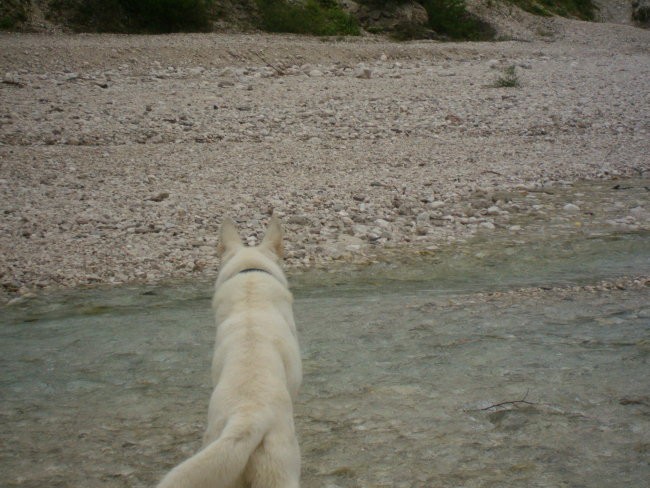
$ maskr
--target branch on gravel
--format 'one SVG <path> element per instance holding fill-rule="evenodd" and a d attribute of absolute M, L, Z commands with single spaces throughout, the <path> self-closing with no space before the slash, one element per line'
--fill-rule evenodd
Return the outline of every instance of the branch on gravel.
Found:
<path fill-rule="evenodd" d="M 480 411 L 486 411 L 495 408 L 503 407 L 509 405 L 517 407 L 521 404 L 530 405 L 538 405 L 538 403 L 532 402 L 526 400 L 528 395 L 529 391 L 528 389 L 521 400 L 506 401 L 490 405 L 486 407 L 478 409 Z"/>
<path fill-rule="evenodd" d="M 274 70 L 278 73 L 278 75 L 282 76 L 285 74 L 283 70 L 276 67 L 266 60 L 259 52 L 253 51 L 253 53 L 263 61 L 266 65 Z"/>

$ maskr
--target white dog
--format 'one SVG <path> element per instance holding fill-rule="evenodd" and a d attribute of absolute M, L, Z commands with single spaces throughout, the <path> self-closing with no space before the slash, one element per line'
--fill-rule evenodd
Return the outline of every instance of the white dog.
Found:
<path fill-rule="evenodd" d="M 228 219 L 222 224 L 219 251 L 222 261 L 213 302 L 217 328 L 216 343 L 212 367 L 212 376 L 215 387 L 210 400 L 207 426 L 202 450 L 176 467 L 165 476 L 157 488 L 229 488 L 234 487 L 269 488 L 298 488 L 300 472 L 300 453 L 293 422 L 293 406 L 302 378 L 301 360 L 292 310 L 292 297 L 285 277 L 279 265 L 282 254 L 282 233 L 278 219 L 272 216 L 262 243 L 254 248 L 244 246 L 232 221 Z"/>

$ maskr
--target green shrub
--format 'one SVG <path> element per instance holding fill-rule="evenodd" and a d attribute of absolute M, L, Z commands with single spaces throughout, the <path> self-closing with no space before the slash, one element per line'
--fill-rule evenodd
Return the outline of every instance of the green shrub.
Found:
<path fill-rule="evenodd" d="M 68 11 L 76 30 L 89 30 L 101 32 L 123 32 L 130 33 L 137 32 L 158 33 L 207 31 L 211 28 L 208 7 L 211 0 L 53 0 L 50 5 L 54 11 Z"/>
<path fill-rule="evenodd" d="M 0 6 L 0 29 L 5 30 L 11 30 L 16 28 L 28 19 L 29 2 L 17 0 L 3 0 Z"/>
<path fill-rule="evenodd" d="M 472 16 L 466 9 L 466 5 L 464 0 L 420 0 L 420 2 L 427 11 L 429 19 L 429 26 L 438 33 L 446 35 L 454 39 L 479 40 L 486 40 L 494 38 L 494 30 L 486 23 Z"/>
<path fill-rule="evenodd" d="M 303 4 L 290 4 L 283 0 L 257 0 L 260 16 L 260 27 L 264 30 L 270 32 L 280 32 L 326 36 L 331 35 L 359 35 L 359 28 L 355 19 L 341 9 L 334 1 L 326 0 L 319 2 L 315 0 L 308 0 Z"/>
<path fill-rule="evenodd" d="M 152 32 L 173 32 L 206 31 L 210 29 L 208 12 L 206 0 L 120 0 L 125 10 L 141 29 Z"/>
<path fill-rule="evenodd" d="M 27 20 L 27 15 L 22 15 L 19 13 L 17 14 L 12 14 L 4 15 L 0 16 L 0 30 L 11 30 L 17 28 L 19 25 Z"/>
<path fill-rule="evenodd" d="M 504 70 L 502 75 L 498 78 L 493 85 L 493 87 L 500 88 L 519 87 L 521 84 L 519 79 L 516 73 L 516 69 L 515 65 L 511 65 Z"/>
<path fill-rule="evenodd" d="M 646 25 L 650 24 L 650 7 L 646 6 L 642 6 L 635 0 L 632 4 L 633 8 L 632 17 L 633 20 L 642 25 Z"/>

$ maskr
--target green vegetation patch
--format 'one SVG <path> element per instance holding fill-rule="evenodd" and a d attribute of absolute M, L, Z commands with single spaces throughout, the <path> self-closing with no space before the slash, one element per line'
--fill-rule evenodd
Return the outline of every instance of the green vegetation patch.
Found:
<path fill-rule="evenodd" d="M 522 86 L 516 72 L 516 65 L 511 65 L 503 70 L 503 73 L 496 80 L 492 86 L 496 88 L 510 88 Z"/>
<path fill-rule="evenodd" d="M 453 39 L 470 40 L 490 40 L 494 38 L 495 32 L 491 26 L 470 14 L 466 9 L 465 0 L 419 0 L 427 12 L 429 17 L 429 25 L 434 31 L 448 36 Z"/>
<path fill-rule="evenodd" d="M 257 0 L 260 18 L 260 28 L 268 32 L 305 34 L 322 36 L 341 35 L 359 35 L 360 31 L 357 21 L 339 7 L 335 0 L 308 0 L 304 3 L 290 3 L 285 0 Z"/>
<path fill-rule="evenodd" d="M 138 32 L 153 33 L 192 32 L 209 31 L 211 27 L 209 9 L 212 0 L 53 0 L 50 4 L 54 16 L 66 13 L 71 20 L 74 30 L 84 31 L 134 33 Z"/>
<path fill-rule="evenodd" d="M 0 30 L 12 30 L 18 28 L 20 25 L 28 20 L 28 14 L 30 6 L 30 2 L 23 0 L 2 0 L 0 3 Z"/>

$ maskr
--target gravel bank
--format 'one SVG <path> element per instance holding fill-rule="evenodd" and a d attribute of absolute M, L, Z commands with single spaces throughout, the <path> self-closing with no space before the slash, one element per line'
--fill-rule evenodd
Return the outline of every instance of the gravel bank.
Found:
<path fill-rule="evenodd" d="M 650 32 L 628 26 L 584 23 L 560 19 L 551 24 L 552 41 L 481 43 L 392 43 L 374 39 L 326 40 L 264 35 L 80 36 L 0 34 L 0 202 L 0 282 L 4 298 L 44 288 L 104 283 L 147 282 L 215 273 L 218 263 L 215 253 L 218 225 L 226 213 L 243 223 L 246 240 L 254 244 L 272 209 L 283 217 L 287 233 L 287 262 L 290 267 L 326 266 L 337 260 L 364 262 L 391 248 L 423 248 L 507 225 L 495 194 L 511 188 L 534 189 L 550 182 L 642 174 L 649 169 L 650 133 Z M 493 88 L 496 79 L 510 66 L 515 66 L 519 87 Z"/>

